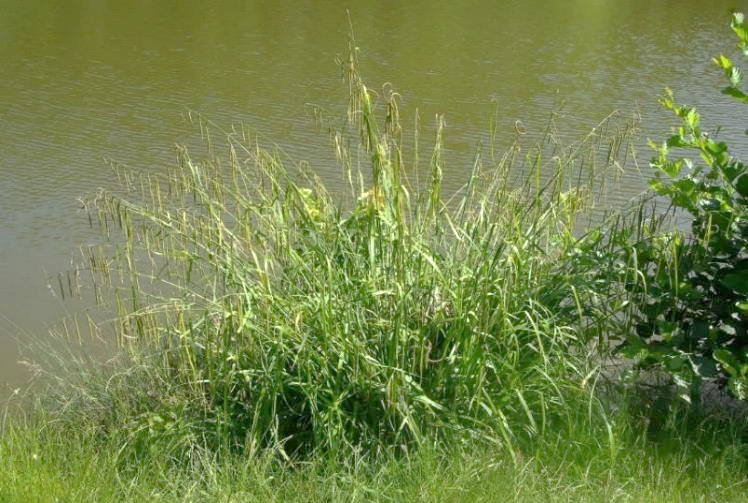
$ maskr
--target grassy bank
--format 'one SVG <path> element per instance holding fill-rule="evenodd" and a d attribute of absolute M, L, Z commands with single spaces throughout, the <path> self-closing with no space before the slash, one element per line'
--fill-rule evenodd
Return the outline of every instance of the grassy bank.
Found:
<path fill-rule="evenodd" d="M 715 416 L 693 395 L 687 408 L 667 386 L 650 393 L 633 375 L 626 381 L 611 377 L 611 341 L 624 340 L 634 332 L 645 275 L 630 244 L 650 241 L 666 222 L 653 218 L 645 202 L 621 213 L 602 215 L 597 206 L 600 183 L 612 183 L 625 165 L 635 127 L 610 116 L 577 141 L 563 144 L 551 126 L 542 140 L 533 144 L 520 135 L 503 155 L 491 145 L 479 146 L 465 186 L 456 194 L 443 194 L 444 125 L 438 117 L 428 155 L 423 155 L 418 133 L 403 134 L 398 96 L 388 85 L 376 93 L 367 88 L 358 72 L 356 44 L 351 38 L 342 66 L 348 91 L 347 114 L 330 136 L 349 194 L 331 194 L 309 165 L 291 163 L 280 151 L 264 148 L 242 128 L 216 134 L 216 125 L 198 121 L 209 148 L 199 159 L 180 146 L 176 165 L 161 176 L 114 165 L 122 187 L 87 200 L 91 223 L 102 231 L 102 243 L 84 249 L 80 266 L 59 286 L 66 296 L 89 290 L 111 323 L 71 323 L 69 337 L 112 336 L 120 352 L 108 363 L 65 370 L 20 410 L 6 413 L 0 445 L 0 499 L 23 500 L 27 490 L 39 500 L 311 500 L 466 500 L 738 500 L 745 483 L 744 418 Z M 416 184 L 414 175 L 427 164 L 426 183 Z"/>
<path fill-rule="evenodd" d="M 363 450 L 338 460 L 317 456 L 291 467 L 276 457 L 257 452 L 218 456 L 212 451 L 198 451 L 187 464 L 176 468 L 167 456 L 151 456 L 123 467 L 120 457 L 121 444 L 115 441 L 102 442 L 94 432 L 63 430 L 37 416 L 38 423 L 6 425 L 0 444 L 0 501 L 320 501 L 638 501 L 645 502 L 698 501 L 745 501 L 746 479 L 745 441 L 740 429 L 716 423 L 696 429 L 669 430 L 667 439 L 648 438 L 630 426 L 626 417 L 622 416 L 611 424 L 611 432 L 598 432 L 598 437 L 585 432 L 571 437 L 563 432 L 542 441 L 515 463 L 500 450 L 468 443 L 422 448 L 408 457 L 381 457 L 375 460 Z M 611 450 L 609 434 L 616 440 Z"/>

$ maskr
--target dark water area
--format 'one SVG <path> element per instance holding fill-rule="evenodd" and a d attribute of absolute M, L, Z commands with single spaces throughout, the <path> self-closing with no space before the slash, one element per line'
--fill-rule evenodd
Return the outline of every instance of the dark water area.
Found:
<path fill-rule="evenodd" d="M 572 137 L 586 131 L 613 110 L 641 119 L 640 173 L 632 170 L 610 204 L 618 204 L 639 195 L 646 185 L 646 137 L 663 138 L 674 121 L 656 103 L 666 85 L 674 89 L 677 99 L 698 106 L 708 127 L 721 126 L 722 139 L 741 139 L 746 126 L 743 114 L 717 92 L 724 83 L 709 58 L 735 47 L 727 27 L 729 9 L 748 6 L 726 1 L 565 0 L 553 2 L 530 0 L 455 2 L 329 2 L 181 1 L 152 2 L 0 0 L 0 263 L 0 382 L 24 383 L 29 372 L 19 364 L 18 346 L 49 337 L 48 332 L 65 313 L 82 307 L 54 296 L 57 272 L 69 270 L 74 250 L 95 238 L 76 199 L 115 185 L 105 158 L 157 172 L 175 161 L 175 142 L 196 143 L 200 135 L 185 117 L 192 110 L 225 127 L 245 121 L 267 145 L 279 144 L 292 159 L 305 160 L 335 189 L 340 180 L 326 134 L 321 134 L 310 114 L 311 104 L 338 118 L 345 108 L 346 94 L 335 58 L 346 50 L 349 10 L 354 24 L 364 77 L 374 90 L 389 81 L 401 95 L 401 112 L 407 129 L 417 110 L 424 125 L 423 139 L 429 138 L 436 113 L 446 115 L 446 147 L 451 154 L 444 175 L 448 187 L 457 188 L 470 169 L 469 159 L 479 140 L 485 138 L 491 102 L 499 107 L 499 129 L 509 142 L 518 119 L 526 130 L 540 132 L 553 111 L 560 113 L 561 133 Z"/>

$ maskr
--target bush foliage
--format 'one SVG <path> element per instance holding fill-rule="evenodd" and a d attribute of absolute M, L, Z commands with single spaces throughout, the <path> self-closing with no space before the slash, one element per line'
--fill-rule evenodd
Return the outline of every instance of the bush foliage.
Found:
<path fill-rule="evenodd" d="M 636 261 L 641 280 L 629 284 L 639 307 L 636 334 L 628 339 L 623 352 L 645 365 L 658 365 L 671 373 L 682 387 L 710 378 L 719 378 L 728 384 L 731 392 L 740 399 L 748 398 L 748 177 L 745 164 L 731 154 L 727 144 L 716 140 L 701 128 L 699 114 L 694 108 L 676 103 L 670 89 L 660 103 L 680 119 L 681 125 L 660 145 L 652 144 L 658 153 L 651 163 L 657 174 L 649 184 L 658 195 L 668 199 L 674 208 L 689 215 L 691 219 L 690 234 L 685 236 L 678 232 L 639 241 L 628 250 L 628 262 Z M 748 96 L 739 88 L 743 74 L 728 56 L 721 55 L 713 60 L 724 72 L 729 82 L 722 92 L 743 105 L 748 103 Z M 742 13 L 732 15 L 731 27 L 739 39 L 739 49 L 748 56 L 748 31 Z"/>

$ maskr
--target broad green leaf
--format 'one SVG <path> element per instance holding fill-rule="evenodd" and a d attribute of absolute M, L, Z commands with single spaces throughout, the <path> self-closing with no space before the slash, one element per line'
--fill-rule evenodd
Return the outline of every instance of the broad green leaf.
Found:
<path fill-rule="evenodd" d="M 748 270 L 743 269 L 727 275 L 722 278 L 720 282 L 727 287 L 742 295 L 748 295 Z"/>
<path fill-rule="evenodd" d="M 702 378 L 712 378 L 717 377 L 719 373 L 713 360 L 709 358 L 699 357 L 694 357 L 691 361 L 692 371 L 693 369 L 694 374 Z"/>
<path fill-rule="evenodd" d="M 677 134 L 669 137 L 667 141 L 667 147 L 685 147 L 690 145 L 684 138 L 683 134 Z"/>
<path fill-rule="evenodd" d="M 716 58 L 714 58 L 714 62 L 723 69 L 727 71 L 733 67 L 733 64 L 729 57 L 728 57 L 723 54 L 722 54 Z"/>
<path fill-rule="evenodd" d="M 742 13 L 735 13 L 731 25 L 731 27 L 734 32 L 741 40 L 741 42 L 748 42 L 748 29 L 743 23 L 743 17 Z"/>
<path fill-rule="evenodd" d="M 689 194 L 694 191 L 697 185 L 695 181 L 689 178 L 684 178 L 679 180 L 678 180 L 672 184 L 673 188 L 680 192 L 684 194 Z"/>
<path fill-rule="evenodd" d="M 735 179 L 741 175 L 743 175 L 745 171 L 745 165 L 738 161 L 733 161 L 726 164 L 722 169 L 722 171 L 725 177 L 729 182 L 734 183 Z M 725 148 L 725 154 L 729 159 L 729 155 L 727 152 L 727 148 Z"/>
<path fill-rule="evenodd" d="M 648 184 L 653 191 L 658 194 L 663 195 L 667 192 L 667 189 L 665 185 L 661 180 L 657 179 L 653 179 L 648 182 Z"/>
<path fill-rule="evenodd" d="M 690 334 L 691 337 L 697 340 L 707 338 L 709 334 L 709 329 L 710 329 L 709 325 L 706 321 L 701 320 L 695 321 L 691 329 Z"/>
<path fill-rule="evenodd" d="M 694 108 L 690 108 L 685 117 L 687 123 L 692 130 L 698 126 L 700 120 L 699 115 Z"/>
<path fill-rule="evenodd" d="M 676 372 L 681 370 L 686 367 L 687 361 L 686 356 L 678 354 L 666 360 L 665 364 L 667 369 L 671 372 Z"/>
<path fill-rule="evenodd" d="M 732 86 L 728 86 L 722 90 L 722 93 L 730 96 L 744 103 L 748 104 L 748 96 L 744 93 L 738 89 Z"/>
<path fill-rule="evenodd" d="M 707 211 L 715 211 L 719 210 L 721 206 L 719 200 L 712 198 L 701 198 L 699 201 L 699 206 L 703 209 Z"/>
<path fill-rule="evenodd" d="M 672 178 L 677 177 L 684 165 L 683 161 L 679 159 L 679 160 L 671 162 L 667 162 L 657 166 L 658 169 Z"/>
<path fill-rule="evenodd" d="M 748 174 L 745 174 L 738 177 L 735 183 L 735 188 L 742 197 L 748 197 Z"/>
<path fill-rule="evenodd" d="M 725 349 L 715 349 L 713 353 L 714 358 L 721 366 L 726 373 L 732 376 L 736 375 L 737 373 L 736 363 L 734 355 L 729 351 Z"/>

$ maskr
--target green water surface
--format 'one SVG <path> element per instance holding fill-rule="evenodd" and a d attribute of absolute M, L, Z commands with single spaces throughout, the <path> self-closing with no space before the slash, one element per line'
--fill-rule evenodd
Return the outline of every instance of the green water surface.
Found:
<path fill-rule="evenodd" d="M 174 161 L 174 143 L 195 141 L 196 132 L 184 118 L 189 109 L 227 127 L 243 120 L 269 144 L 279 143 L 293 159 L 305 159 L 334 186 L 339 177 L 325 136 L 310 117 L 310 103 L 338 116 L 345 108 L 345 90 L 334 58 L 345 50 L 349 9 L 355 26 L 364 75 L 374 89 L 389 81 L 402 96 L 402 113 L 407 127 L 417 109 L 427 132 L 436 114 L 445 113 L 447 149 L 453 153 L 445 172 L 447 187 L 456 188 L 470 167 L 466 160 L 487 130 L 489 104 L 495 100 L 500 110 L 499 128 L 510 137 L 517 119 L 530 131 L 541 129 L 551 112 L 560 108 L 568 134 L 584 131 L 613 110 L 641 115 L 643 135 L 663 137 L 671 120 L 655 103 L 665 86 L 672 86 L 680 99 L 698 105 L 713 125 L 723 125 L 722 136 L 741 135 L 746 123 L 716 91 L 723 83 L 708 58 L 733 45 L 727 29 L 728 9 L 746 7 L 735 0 L 556 0 L 357 2 L 224 1 L 0 0 L 0 341 L 0 382 L 23 383 L 30 374 L 19 361 L 18 343 L 42 339 L 66 311 L 81 307 L 55 298 L 56 274 L 69 268 L 75 247 L 94 238 L 76 198 L 114 184 L 105 157 L 156 172 Z M 639 194 L 645 185 L 642 176 L 632 171 L 616 199 L 623 201 Z M 639 158 L 645 171 L 649 152 L 643 149 Z M 34 350 L 26 350 L 21 358 L 34 359 Z"/>

